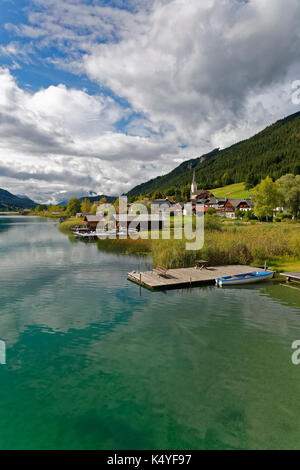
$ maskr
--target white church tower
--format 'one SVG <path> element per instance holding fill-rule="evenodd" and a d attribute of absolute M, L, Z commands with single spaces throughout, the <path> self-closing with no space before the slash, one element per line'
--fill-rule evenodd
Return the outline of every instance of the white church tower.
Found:
<path fill-rule="evenodd" d="M 191 186 L 191 197 L 196 194 L 197 190 L 197 185 L 195 177 L 195 169 L 193 172 L 193 178 Z"/>

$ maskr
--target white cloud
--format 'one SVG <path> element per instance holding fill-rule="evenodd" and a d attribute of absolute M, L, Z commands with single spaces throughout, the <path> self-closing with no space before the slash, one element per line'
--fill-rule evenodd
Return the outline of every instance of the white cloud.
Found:
<path fill-rule="evenodd" d="M 115 130 L 115 123 L 128 115 L 128 109 L 122 107 L 110 97 L 102 95 L 91 96 L 85 91 L 67 88 L 63 85 L 53 86 L 30 93 L 19 88 L 11 73 L 3 67 L 0 71 L 0 186 L 18 192 L 25 193 L 38 200 L 48 200 L 50 186 L 54 194 L 59 194 L 61 190 L 72 191 L 77 194 L 90 190 L 114 195 L 130 189 L 137 176 L 139 181 L 147 178 L 148 174 L 144 172 L 146 167 L 153 171 L 152 161 L 156 160 L 158 155 L 164 156 L 168 149 L 168 144 L 159 137 L 151 139 L 144 137 L 124 134 Z M 162 162 L 161 168 L 168 168 L 168 164 Z M 35 182 L 35 189 L 33 192 L 33 182 Z"/>
<path fill-rule="evenodd" d="M 285 81 L 291 66 L 299 61 L 300 37 L 298 33 L 298 26 L 300 19 L 300 5 L 298 0 L 290 0 L 288 9 L 284 0 L 253 0 L 246 3 L 230 0 L 200 2 L 196 0 L 174 0 L 166 4 L 158 2 L 143 26 L 135 29 L 131 35 L 118 42 L 96 45 L 84 58 L 85 68 L 91 79 L 107 86 L 130 102 L 134 108 L 148 115 L 152 121 L 166 121 L 176 129 L 176 135 L 197 146 L 205 136 L 209 138 L 215 133 L 223 130 L 229 123 L 237 127 L 239 119 L 245 119 L 251 107 L 248 100 L 251 94 L 260 92 L 264 106 L 262 91 L 268 93 L 268 87 Z"/>
<path fill-rule="evenodd" d="M 29 13 L 28 24 L 5 26 L 11 31 L 28 39 L 37 53 L 45 47 L 54 47 L 55 53 L 47 57 L 48 63 L 76 73 L 86 73 L 90 79 L 112 90 L 112 96 L 124 98 L 132 108 L 124 108 L 113 99 L 102 94 L 91 96 L 87 91 L 71 89 L 64 85 L 54 86 L 30 94 L 20 89 L 7 71 L 1 75 L 0 90 L 0 109 L 2 116 L 0 123 L 0 162 L 9 158 L 26 174 L 32 165 L 41 182 L 47 164 L 47 172 L 52 175 L 45 188 L 61 191 L 63 183 L 58 176 L 66 164 L 70 174 L 66 173 L 65 183 L 69 192 L 73 177 L 90 175 L 91 181 L 86 180 L 82 187 L 112 194 L 126 190 L 138 183 L 168 171 L 183 159 L 195 157 L 216 147 L 224 147 L 253 134 L 274 121 L 298 110 L 292 100 L 291 82 L 300 78 L 299 50 L 300 46 L 299 24 L 300 20 L 300 4 L 298 0 L 289 0 L 288 8 L 285 0 L 208 0 L 204 2 L 197 0 L 131 0 L 116 0 L 110 8 L 97 1 L 92 3 L 78 0 L 32 0 L 34 7 Z M 130 118 L 121 130 L 117 124 L 119 120 Z M 20 174 L 10 184 L 19 184 Z M 178 148 L 182 145 L 188 145 L 188 151 Z M 37 184 L 38 189 L 47 191 Z"/>

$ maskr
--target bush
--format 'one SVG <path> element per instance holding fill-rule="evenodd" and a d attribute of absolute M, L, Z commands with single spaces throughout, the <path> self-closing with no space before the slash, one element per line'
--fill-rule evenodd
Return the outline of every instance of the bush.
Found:
<path fill-rule="evenodd" d="M 245 211 L 237 210 L 235 212 L 235 217 L 238 218 L 244 218 L 245 216 Z"/>
<path fill-rule="evenodd" d="M 211 207 L 212 208 L 209 208 L 206 212 L 207 215 L 215 215 L 216 213 L 216 209 Z"/>
<path fill-rule="evenodd" d="M 247 210 L 249 211 L 246 211 L 244 216 L 244 220 L 250 220 L 248 221 L 254 220 L 252 221 L 257 220 L 259 219 L 257 218 L 252 210 Z"/>

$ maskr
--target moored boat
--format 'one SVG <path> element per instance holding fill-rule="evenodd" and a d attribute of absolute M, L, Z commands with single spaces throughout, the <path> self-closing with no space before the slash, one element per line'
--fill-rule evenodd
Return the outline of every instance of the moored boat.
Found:
<path fill-rule="evenodd" d="M 244 274 L 240 274 L 232 276 L 228 276 L 219 278 L 216 279 L 216 285 L 221 287 L 227 285 L 236 285 L 254 283 L 263 281 L 269 279 L 273 278 L 274 275 L 274 271 L 265 271 L 257 272 L 259 271 L 255 271 L 253 272 L 246 273 Z"/>

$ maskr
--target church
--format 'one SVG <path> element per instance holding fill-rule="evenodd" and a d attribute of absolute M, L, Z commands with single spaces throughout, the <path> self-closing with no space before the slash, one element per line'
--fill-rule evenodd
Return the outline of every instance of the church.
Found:
<path fill-rule="evenodd" d="M 193 172 L 193 179 L 191 184 L 190 201 L 195 203 L 198 202 L 202 202 L 208 198 L 209 198 L 211 194 L 209 190 L 200 189 L 200 190 L 197 189 L 197 185 L 195 177 L 195 169 Z"/>

